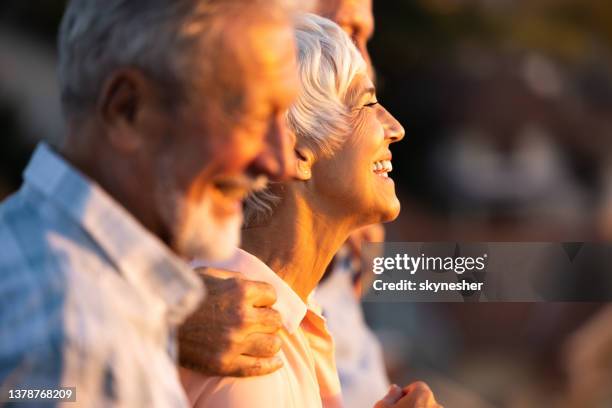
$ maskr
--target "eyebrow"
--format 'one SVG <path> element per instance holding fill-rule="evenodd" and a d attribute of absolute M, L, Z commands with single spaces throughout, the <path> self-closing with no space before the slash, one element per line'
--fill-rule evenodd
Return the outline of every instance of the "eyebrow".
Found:
<path fill-rule="evenodd" d="M 359 91 L 358 88 L 353 90 L 349 92 L 348 100 L 352 102 L 349 102 L 354 105 L 359 103 L 363 99 L 365 95 L 369 95 L 374 96 L 376 95 L 376 91 L 374 87 L 372 86 Z"/>
<path fill-rule="evenodd" d="M 370 87 L 365 89 L 360 93 L 359 98 L 363 97 L 365 95 L 369 94 L 373 96 L 376 95 L 376 90 L 374 87 Z"/>

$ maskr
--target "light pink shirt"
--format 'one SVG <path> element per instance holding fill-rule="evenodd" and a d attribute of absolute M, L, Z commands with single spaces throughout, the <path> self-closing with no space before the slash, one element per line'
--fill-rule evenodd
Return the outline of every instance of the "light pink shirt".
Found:
<path fill-rule="evenodd" d="M 293 290 L 265 264 L 254 256 L 239 249 L 231 260 L 220 263 L 194 262 L 195 267 L 207 266 L 242 273 L 246 278 L 271 284 L 276 291 L 277 299 L 274 308 L 280 313 L 284 327 L 280 331 L 282 346 L 279 355 L 283 361 L 283 367 L 274 373 L 265 376 L 245 378 L 225 377 L 208 377 L 184 368 L 180 368 L 180 377 L 191 404 L 198 408 L 250 408 L 256 406 L 271 408 L 333 408 L 342 407 L 340 385 L 335 364 L 332 338 L 326 327 L 325 320 L 315 306 L 305 304 Z"/>

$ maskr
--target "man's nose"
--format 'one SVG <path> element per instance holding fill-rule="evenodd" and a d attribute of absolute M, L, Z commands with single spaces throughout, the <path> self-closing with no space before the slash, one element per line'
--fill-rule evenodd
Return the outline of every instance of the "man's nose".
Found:
<path fill-rule="evenodd" d="M 284 117 L 280 116 L 273 121 L 267 134 L 263 150 L 256 160 L 256 171 L 265 174 L 272 181 L 285 181 L 295 176 L 295 156 L 293 152 L 294 148 L 294 141 L 290 135 L 284 122 Z"/>
<path fill-rule="evenodd" d="M 376 75 L 369 52 L 368 47 L 367 49 L 367 44 L 361 44 L 357 46 L 360 52 L 366 63 L 367 71 L 368 75 L 373 82 L 376 83 Z"/>

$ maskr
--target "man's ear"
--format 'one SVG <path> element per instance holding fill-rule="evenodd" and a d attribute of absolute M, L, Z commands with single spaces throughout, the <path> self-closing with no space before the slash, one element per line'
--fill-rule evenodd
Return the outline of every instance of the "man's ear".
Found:
<path fill-rule="evenodd" d="M 296 158 L 296 179 L 304 181 L 309 180 L 312 176 L 312 168 L 314 161 L 314 155 L 312 152 L 312 150 L 304 146 L 296 146 L 295 150 Z"/>
<path fill-rule="evenodd" d="M 138 131 L 138 126 L 147 102 L 151 101 L 154 92 L 150 82 L 143 73 L 135 69 L 126 68 L 116 71 L 104 84 L 98 100 L 98 110 L 107 129 L 107 133 L 110 143 L 118 149 L 126 152 L 133 151 L 141 145 L 143 133 Z"/>

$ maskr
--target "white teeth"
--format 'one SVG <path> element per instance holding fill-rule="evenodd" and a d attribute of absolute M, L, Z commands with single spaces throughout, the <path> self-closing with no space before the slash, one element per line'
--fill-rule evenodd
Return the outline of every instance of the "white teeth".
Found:
<path fill-rule="evenodd" d="M 372 171 L 377 172 L 384 171 L 382 172 L 385 172 L 380 174 L 385 174 L 392 171 L 392 164 L 390 160 L 381 160 L 383 161 L 378 161 L 372 164 Z"/>

